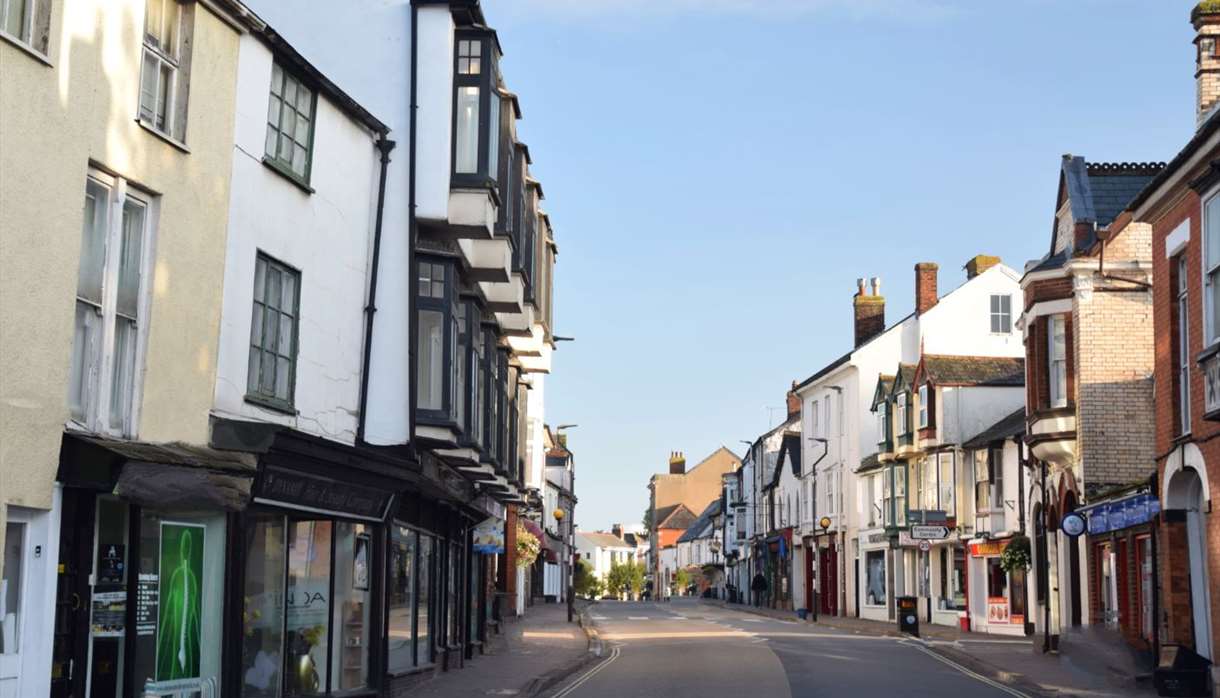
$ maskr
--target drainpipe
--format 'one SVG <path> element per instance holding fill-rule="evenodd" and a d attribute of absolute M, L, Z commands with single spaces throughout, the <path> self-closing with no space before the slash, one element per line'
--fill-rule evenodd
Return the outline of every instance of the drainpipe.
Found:
<path fill-rule="evenodd" d="M 374 237 L 368 294 L 365 309 L 365 328 L 359 403 L 359 412 L 356 439 L 358 443 L 365 443 L 369 379 L 371 363 L 371 347 L 376 306 L 376 300 L 387 173 L 390 160 L 390 154 L 396 145 L 395 141 L 387 139 L 382 132 L 375 145 L 380 155 L 380 168 L 378 194 L 375 218 Z"/>
<path fill-rule="evenodd" d="M 1044 556 L 1046 560 L 1046 568 L 1044 572 L 1046 576 L 1044 606 L 1044 627 L 1043 654 L 1049 653 L 1051 649 L 1050 629 L 1052 594 L 1058 591 L 1051 588 L 1051 583 L 1050 567 L 1052 563 L 1050 552 L 1050 542 L 1051 532 L 1049 528 L 1049 509 L 1047 497 L 1047 466 L 1045 460 L 1039 459 L 1041 473 L 1041 507 Z"/>
<path fill-rule="evenodd" d="M 418 459 L 415 449 L 415 434 L 418 372 L 417 357 L 418 318 L 417 314 L 418 286 L 415 267 L 417 234 L 416 203 L 418 80 L 418 5 L 412 1 L 411 14 L 410 104 L 408 148 L 408 255 L 406 272 L 409 276 L 409 299 L 408 368 L 409 374 L 408 397 L 408 454 L 413 461 Z"/>

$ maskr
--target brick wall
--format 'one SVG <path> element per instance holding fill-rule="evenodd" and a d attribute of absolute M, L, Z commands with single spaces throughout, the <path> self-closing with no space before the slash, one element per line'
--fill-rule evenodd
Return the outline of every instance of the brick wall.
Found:
<path fill-rule="evenodd" d="M 1152 370 L 1154 363 L 1153 340 L 1153 301 L 1151 292 L 1122 281 L 1109 280 L 1090 272 L 1084 283 L 1092 282 L 1092 292 L 1081 290 L 1074 297 L 1073 312 L 1077 408 L 1077 425 L 1082 481 L 1086 501 L 1105 486 L 1132 483 L 1146 479 L 1155 469 L 1155 454 Z"/>

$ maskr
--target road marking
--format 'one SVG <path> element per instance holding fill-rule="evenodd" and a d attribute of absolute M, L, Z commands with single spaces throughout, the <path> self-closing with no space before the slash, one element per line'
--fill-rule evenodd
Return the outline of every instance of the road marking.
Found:
<path fill-rule="evenodd" d="M 796 632 L 780 631 L 768 631 L 762 630 L 754 634 L 769 637 L 802 638 L 821 639 L 852 640 L 893 641 L 900 641 L 899 638 L 884 636 L 860 635 L 844 635 L 833 633 Z"/>
<path fill-rule="evenodd" d="M 643 616 L 628 616 L 628 620 L 636 621 L 649 620 L 649 617 Z"/>
<path fill-rule="evenodd" d="M 742 622 L 759 623 L 765 622 L 763 620 L 755 618 L 743 618 L 738 620 Z"/>
<path fill-rule="evenodd" d="M 737 630 L 727 630 L 725 631 L 664 632 L 634 633 L 608 633 L 601 635 L 604 639 L 617 641 L 626 640 L 659 639 L 693 639 L 716 638 L 754 638 L 759 634 Z"/>
<path fill-rule="evenodd" d="M 530 631 L 524 631 L 521 636 L 524 638 L 556 639 L 555 638 L 571 639 L 575 637 L 571 632 L 552 632 Z"/>
<path fill-rule="evenodd" d="M 899 644 L 910 646 L 957 670 L 961 673 L 1018 698 L 1033 698 L 1030 695 L 983 676 L 957 663 L 926 648 L 919 641 L 913 642 L 902 640 Z"/>
<path fill-rule="evenodd" d="M 571 684 L 566 688 L 556 694 L 553 698 L 564 698 L 567 696 L 618 658 L 621 652 L 621 646 L 616 644 L 613 647 L 610 655 L 604 660 L 579 677 Z"/>
<path fill-rule="evenodd" d="M 600 616 L 594 615 L 596 616 L 591 616 L 591 619 L 596 620 L 608 620 L 608 616 Z"/>

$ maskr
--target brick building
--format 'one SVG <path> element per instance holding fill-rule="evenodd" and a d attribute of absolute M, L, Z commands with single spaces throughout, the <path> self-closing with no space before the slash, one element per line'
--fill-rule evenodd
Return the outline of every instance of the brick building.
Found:
<path fill-rule="evenodd" d="M 1148 507 L 1148 481 L 1153 472 L 1153 343 L 1150 226 L 1132 222 L 1122 211 L 1161 169 L 1162 165 L 1090 163 L 1080 156 L 1063 156 L 1049 250 L 1043 258 L 1028 264 L 1021 284 L 1024 294 L 1022 325 L 1025 336 L 1027 437 L 1030 454 L 1029 518 L 1034 529 L 1034 579 L 1031 608 L 1038 644 L 1048 648 L 1059 647 L 1061 636 L 1085 625 L 1120 630 L 1134 645 L 1151 645 L 1154 576 Z M 1078 511 L 1088 522 L 1088 530 L 1070 535 L 1059 527 L 1065 514 Z M 1124 512 L 1140 504 L 1139 515 L 1109 515 L 1111 511 Z"/>
<path fill-rule="evenodd" d="M 1212 503 L 1220 494 L 1220 439 L 1220 318 L 1220 166 L 1220 120 L 1215 109 L 1220 90 L 1216 77 L 1220 72 L 1220 10 L 1198 7 L 1191 16 L 1196 32 L 1198 97 L 1196 134 L 1130 206 L 1130 217 L 1151 226 L 1153 275 L 1158 280 L 1154 294 L 1155 340 L 1155 432 L 1156 482 L 1161 512 L 1158 527 L 1161 644 L 1181 644 L 1214 661 L 1220 642 L 1220 517 L 1212 511 Z M 1220 673 L 1213 664 L 1213 684 L 1219 683 Z"/>

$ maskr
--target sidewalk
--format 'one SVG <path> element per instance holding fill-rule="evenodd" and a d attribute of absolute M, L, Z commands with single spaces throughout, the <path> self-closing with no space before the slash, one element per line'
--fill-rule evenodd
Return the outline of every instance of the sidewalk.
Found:
<path fill-rule="evenodd" d="M 1060 654 L 1043 654 L 1036 649 L 1033 638 L 963 632 L 953 627 L 921 625 L 920 630 L 923 648 L 970 670 L 1034 696 L 1155 696 L 1150 681 L 1136 681 L 1151 673 L 1150 660 L 1129 649 L 1109 633 L 1087 629 L 1062 636 Z M 903 638 L 895 624 L 845 617 L 819 616 L 818 622 L 809 624 L 858 634 Z M 797 620 L 796 613 L 702 599 L 706 604 L 753 614 L 785 620 Z"/>
<path fill-rule="evenodd" d="M 495 695 L 528 697 L 535 695 L 577 670 L 593 658 L 589 651 L 591 642 L 577 620 L 567 623 L 566 604 L 537 604 L 527 609 L 525 617 L 506 620 L 502 634 L 493 638 L 484 654 L 473 659 L 464 668 L 440 674 L 410 691 L 411 696 L 429 697 L 469 697 Z"/>

